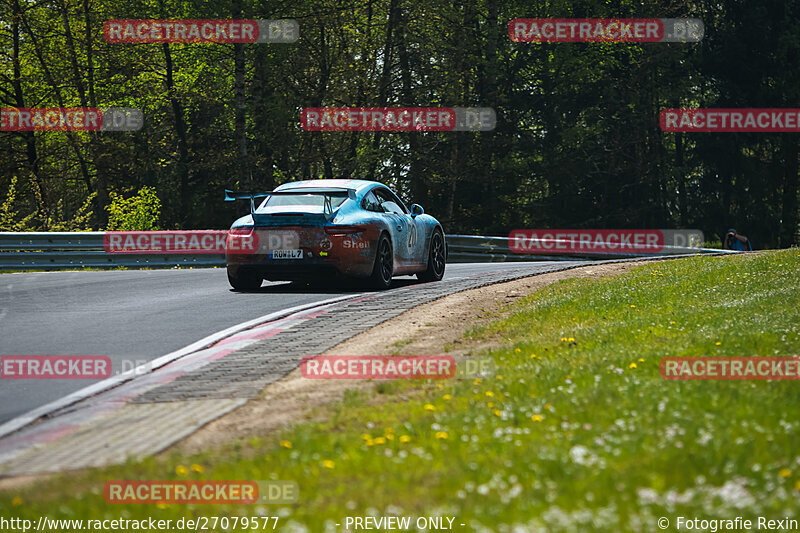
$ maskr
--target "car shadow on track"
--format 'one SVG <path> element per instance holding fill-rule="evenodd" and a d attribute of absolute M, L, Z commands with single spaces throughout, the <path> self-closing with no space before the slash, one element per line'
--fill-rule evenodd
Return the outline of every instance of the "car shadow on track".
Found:
<path fill-rule="evenodd" d="M 269 282 L 258 289 L 249 291 L 236 291 L 230 288 L 230 292 L 237 292 L 251 294 L 302 294 L 306 293 L 325 294 L 357 293 L 364 292 L 383 292 L 372 288 L 362 282 L 346 280 L 334 280 L 322 282 Z M 414 278 L 394 278 L 392 282 L 390 290 L 408 286 L 418 285 L 422 283 Z"/>

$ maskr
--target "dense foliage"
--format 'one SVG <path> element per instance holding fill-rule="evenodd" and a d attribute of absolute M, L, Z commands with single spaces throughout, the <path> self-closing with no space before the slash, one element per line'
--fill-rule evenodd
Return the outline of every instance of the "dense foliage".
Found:
<path fill-rule="evenodd" d="M 0 229 L 50 229 L 80 216 L 79 227 L 106 228 L 111 204 L 153 187 L 162 205 L 158 225 L 165 228 L 225 228 L 241 208 L 220 203 L 223 188 L 267 188 L 300 178 L 359 177 L 384 181 L 441 219 L 448 231 L 500 234 L 519 227 L 581 228 L 697 227 L 712 239 L 731 226 L 748 235 L 757 248 L 791 244 L 798 239 L 798 134 L 663 134 L 658 125 L 659 110 L 668 107 L 799 107 L 800 5 L 797 0 L 722 1 L 482 0 L 461 3 L 424 0 L 223 0 L 212 2 L 193 0 L 0 0 L 0 104 L 4 107 L 66 106 L 133 106 L 143 108 L 146 126 L 137 133 L 0 132 Z M 489 133 L 308 133 L 300 129 L 300 109 L 315 106 L 384 106 L 488 106 L 497 109 L 498 127 Z M 531 44 L 511 42 L 507 33 L 508 21 L 520 17 L 695 17 L 704 20 L 707 36 L 697 44 Z M 294 18 L 300 22 L 301 38 L 297 44 L 108 44 L 101 35 L 104 21 L 118 18 Z"/>

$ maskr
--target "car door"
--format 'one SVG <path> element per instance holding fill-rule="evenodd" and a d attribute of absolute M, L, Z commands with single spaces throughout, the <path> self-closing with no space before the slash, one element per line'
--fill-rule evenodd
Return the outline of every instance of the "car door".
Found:
<path fill-rule="evenodd" d="M 402 201 L 392 192 L 388 191 L 394 201 L 398 206 L 402 212 L 400 215 L 403 219 L 406 232 L 404 241 L 407 249 L 409 265 L 414 267 L 411 271 L 416 271 L 427 266 L 427 256 L 425 252 L 425 248 L 428 228 L 423 218 L 412 216 L 410 211 Z"/>
<path fill-rule="evenodd" d="M 419 240 L 419 236 L 416 225 L 402 202 L 392 192 L 385 188 L 380 187 L 373 190 L 379 201 L 390 226 L 394 245 L 395 263 L 395 269 L 397 274 L 413 271 L 418 267 L 415 257 L 415 248 Z"/>

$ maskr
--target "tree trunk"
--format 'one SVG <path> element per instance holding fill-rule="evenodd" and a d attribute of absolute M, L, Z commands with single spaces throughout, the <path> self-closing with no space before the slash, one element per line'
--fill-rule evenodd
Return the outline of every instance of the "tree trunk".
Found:
<path fill-rule="evenodd" d="M 189 220 L 188 214 L 190 205 L 189 192 L 188 152 L 187 129 L 184 118 L 183 110 L 177 97 L 174 82 L 174 68 L 169 43 L 164 42 L 162 46 L 166 67 L 166 76 L 167 92 L 173 112 L 175 123 L 175 128 L 178 144 L 178 160 L 176 168 L 179 182 L 179 208 L 180 212 L 177 218 L 184 224 Z"/>
<path fill-rule="evenodd" d="M 783 189 L 780 243 L 780 247 L 787 247 L 798 243 L 797 239 L 798 235 L 798 139 L 797 134 L 784 134 L 785 171 Z"/>
<path fill-rule="evenodd" d="M 237 141 L 237 152 L 239 180 L 241 184 L 246 184 L 248 188 L 252 190 L 252 176 L 249 171 L 248 162 L 248 152 L 246 130 L 246 114 L 245 75 L 245 57 L 243 44 L 233 44 L 234 54 L 234 84 L 235 118 L 235 130 L 234 134 Z M 242 15 L 242 0 L 234 0 L 233 4 L 232 15 L 234 19 L 240 19 Z"/>
<path fill-rule="evenodd" d="M 35 133 L 32 131 L 22 133 L 26 143 L 26 156 L 30 171 L 31 182 L 37 206 L 37 214 L 46 222 L 49 217 L 47 198 L 40 173 L 40 164 L 37 150 Z M 22 108 L 26 107 L 21 81 L 20 46 L 20 22 L 22 15 L 18 0 L 11 1 L 12 13 L 11 30 L 12 36 L 12 56 L 13 78 L 12 82 L 16 107 Z"/>

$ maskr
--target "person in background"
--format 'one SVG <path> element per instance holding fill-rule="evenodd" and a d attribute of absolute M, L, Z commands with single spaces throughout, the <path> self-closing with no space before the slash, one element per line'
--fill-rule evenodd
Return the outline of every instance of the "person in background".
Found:
<path fill-rule="evenodd" d="M 749 239 L 745 236 L 737 233 L 736 229 L 729 229 L 726 233 L 723 243 L 723 248 L 726 249 L 741 251 L 752 251 L 752 247 Z"/>

